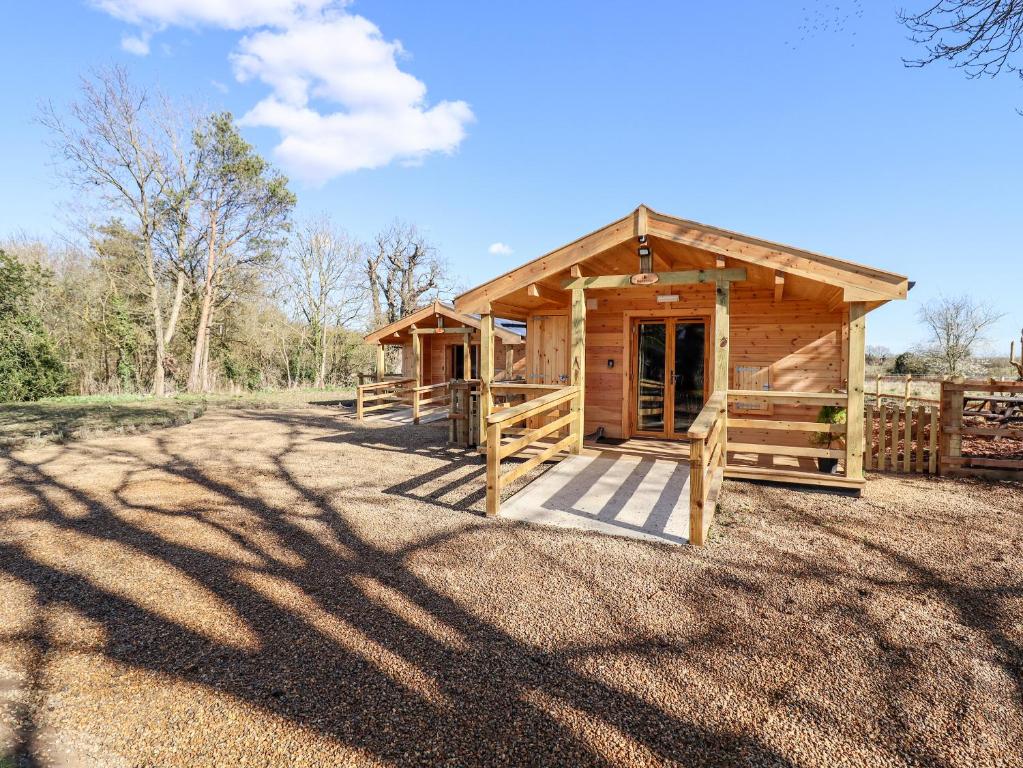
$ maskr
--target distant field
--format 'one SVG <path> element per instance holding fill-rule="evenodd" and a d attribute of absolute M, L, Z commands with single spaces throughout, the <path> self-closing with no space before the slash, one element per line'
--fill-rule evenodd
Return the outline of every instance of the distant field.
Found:
<path fill-rule="evenodd" d="M 207 408 L 257 408 L 294 407 L 309 404 L 335 404 L 354 397 L 354 390 L 330 390 L 297 389 L 293 390 L 252 392 L 237 395 L 216 393 L 205 395 L 181 394 L 159 399 L 144 395 L 106 395 L 51 398 L 33 402 L 0 404 L 0 451 L 32 442 L 48 442 L 87 438 L 106 433 L 136 433 L 162 427 L 185 424 L 202 415 Z"/>

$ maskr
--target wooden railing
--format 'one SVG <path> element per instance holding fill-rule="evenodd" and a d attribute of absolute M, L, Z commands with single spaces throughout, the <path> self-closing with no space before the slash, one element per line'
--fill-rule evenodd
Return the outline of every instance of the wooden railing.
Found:
<path fill-rule="evenodd" d="M 358 420 L 362 421 L 366 413 L 393 407 L 399 404 L 409 406 L 413 394 L 412 390 L 415 380 L 411 378 L 388 380 L 357 386 L 356 415 Z"/>
<path fill-rule="evenodd" d="M 499 512 L 501 490 L 537 466 L 561 452 L 577 452 L 581 449 L 582 439 L 581 415 L 579 411 L 580 395 L 578 386 L 560 387 L 522 403 L 498 410 L 487 417 L 487 438 L 486 442 L 487 474 L 486 512 L 489 517 Z M 505 394 L 521 394 L 527 396 L 552 388 L 547 385 L 503 385 L 499 388 Z M 501 462 L 528 449 L 537 452 L 502 475 Z M 556 416 L 551 421 L 535 428 L 515 429 L 517 425 L 539 417 Z M 504 443 L 504 438 L 510 434 L 512 438 Z M 559 435 L 564 430 L 568 430 L 568 435 Z M 554 442 L 544 441 L 553 436 Z"/>
<path fill-rule="evenodd" d="M 839 447 L 816 447 L 808 444 L 808 439 L 800 440 L 800 445 L 786 444 L 778 440 L 749 443 L 730 442 L 727 449 L 733 454 L 748 454 L 841 460 L 846 458 L 845 436 L 848 425 L 816 422 L 816 411 L 813 420 L 788 420 L 729 417 L 729 429 L 765 430 L 771 433 L 794 433 L 806 436 L 814 433 L 828 435 Z M 862 488 L 862 478 L 849 478 L 844 467 L 842 473 L 836 474 L 773 467 L 747 466 L 734 462 L 728 465 L 727 477 L 747 479 L 760 479 L 854 488 Z M 848 394 L 839 392 L 806 392 L 743 390 L 728 390 L 728 402 L 769 403 L 779 405 L 806 406 L 819 409 L 824 406 L 848 407 Z"/>
<path fill-rule="evenodd" d="M 690 524 L 689 539 L 691 544 L 703 546 L 713 519 L 718 495 L 723 479 L 728 448 L 727 437 L 728 422 L 726 393 L 723 389 L 714 392 L 690 427 L 687 435 L 690 441 Z"/>
<path fill-rule="evenodd" d="M 882 401 L 880 405 L 868 403 L 865 407 L 865 434 L 864 468 L 871 471 L 928 474 L 936 474 L 938 467 L 939 408 L 935 405 L 930 406 L 924 405 L 914 406 L 895 401 Z"/>
<path fill-rule="evenodd" d="M 963 380 L 942 381 L 939 462 L 941 474 L 956 476 L 968 475 L 997 479 L 1023 479 L 1023 461 L 1018 452 L 995 451 L 999 438 L 1023 439 L 1023 382 Z"/>
<path fill-rule="evenodd" d="M 437 384 L 420 386 L 411 388 L 412 396 L 413 423 L 419 423 L 423 406 L 435 406 L 448 405 L 450 398 L 450 381 Z"/>

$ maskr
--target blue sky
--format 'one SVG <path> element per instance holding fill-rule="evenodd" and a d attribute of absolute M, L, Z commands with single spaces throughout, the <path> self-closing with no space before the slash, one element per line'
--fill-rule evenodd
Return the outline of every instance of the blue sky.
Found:
<path fill-rule="evenodd" d="M 6 108 L 1 122 L 0 237 L 20 232 L 46 237 L 65 227 L 61 211 L 71 195 L 53 171 L 44 131 L 33 120 L 41 98 L 62 105 L 74 96 L 78 75 L 97 65 L 123 62 L 139 84 L 158 84 L 172 95 L 247 117 L 245 135 L 292 176 L 301 215 L 327 212 L 355 235 L 368 238 L 396 216 L 415 223 L 434 240 L 466 288 L 613 220 L 643 202 L 658 210 L 900 272 L 918 281 L 909 301 L 887 305 L 868 319 L 868 341 L 901 349 L 923 338 L 914 309 L 938 293 L 969 292 L 1010 314 L 992 334 L 1000 352 L 1023 324 L 1020 296 L 1020 196 L 1023 89 L 1015 76 L 972 81 L 944 65 L 907 70 L 900 59 L 915 53 L 888 2 L 699 3 L 649 2 L 639 6 L 593 2 L 435 3 L 361 0 L 336 10 L 319 7 L 328 0 L 264 0 L 259 7 L 280 9 L 279 17 L 242 17 L 230 1 L 63 0 L 59 3 L 6 3 L 0 17 L 7 34 L 0 50 L 0 80 Z M 346 45 L 321 44 L 326 17 L 344 25 Z M 505 243 L 513 253 L 489 253 L 493 243 Z"/>

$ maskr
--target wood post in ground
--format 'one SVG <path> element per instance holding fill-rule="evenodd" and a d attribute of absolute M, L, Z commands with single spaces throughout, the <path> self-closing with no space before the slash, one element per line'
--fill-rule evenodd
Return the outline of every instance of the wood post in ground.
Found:
<path fill-rule="evenodd" d="M 478 410 L 479 414 L 479 439 L 483 445 L 489 438 L 486 421 L 493 409 L 493 399 L 492 388 L 494 376 L 494 319 L 492 314 L 487 313 L 480 316 L 480 352 L 479 371 L 480 385 Z"/>
<path fill-rule="evenodd" d="M 385 349 L 383 344 L 376 344 L 376 362 L 375 373 L 376 381 L 383 381 L 385 374 Z"/>
<path fill-rule="evenodd" d="M 846 443 L 845 472 L 848 479 L 863 480 L 864 421 L 861 416 L 864 412 L 865 394 L 865 325 L 866 307 L 864 302 L 852 302 L 849 306 L 849 329 L 847 383 L 848 402 L 846 412 Z"/>
<path fill-rule="evenodd" d="M 939 437 L 939 472 L 944 475 L 955 465 L 949 460 L 961 458 L 963 412 L 965 391 L 962 385 L 962 379 L 942 380 L 941 391 L 941 407 Z"/>
<path fill-rule="evenodd" d="M 471 334 L 464 334 L 462 338 L 463 360 L 463 374 L 462 378 L 467 381 L 473 378 L 472 373 L 472 357 Z"/>
<path fill-rule="evenodd" d="M 501 442 L 501 433 L 502 429 L 500 423 L 487 426 L 487 444 L 486 477 L 487 481 L 486 494 L 486 516 L 494 516 L 498 514 L 500 506 L 500 485 L 499 481 L 500 463 L 499 451 Z"/>
<path fill-rule="evenodd" d="M 419 408 L 419 393 L 418 389 L 421 385 L 422 378 L 421 371 L 422 364 L 421 353 L 422 344 L 420 335 L 414 333 L 412 336 L 412 363 L 414 382 L 412 396 L 412 409 L 413 423 L 418 424 L 420 419 Z"/>
<path fill-rule="evenodd" d="M 364 413 L 363 409 L 364 407 L 363 400 L 364 392 L 361 386 L 357 388 L 356 399 L 356 415 L 358 423 L 363 421 Z"/>
<path fill-rule="evenodd" d="M 572 421 L 570 431 L 574 438 L 570 452 L 577 455 L 582 451 L 585 433 L 585 348 L 586 302 L 584 289 L 572 289 L 571 294 L 571 319 L 570 384 L 578 387 L 578 392 L 571 404 L 571 410 L 575 417 Z"/>
<path fill-rule="evenodd" d="M 716 283 L 716 292 L 714 326 L 714 391 L 724 392 L 724 410 L 720 437 L 721 449 L 721 466 L 726 468 L 728 445 L 727 435 L 729 378 L 730 368 L 730 281 L 719 278 Z"/>
<path fill-rule="evenodd" d="M 700 546 L 704 544 L 703 537 L 703 530 L 704 500 L 706 495 L 704 486 L 706 473 L 704 454 L 705 441 L 701 439 L 691 439 L 690 444 L 690 515 L 689 538 L 690 544 Z"/>

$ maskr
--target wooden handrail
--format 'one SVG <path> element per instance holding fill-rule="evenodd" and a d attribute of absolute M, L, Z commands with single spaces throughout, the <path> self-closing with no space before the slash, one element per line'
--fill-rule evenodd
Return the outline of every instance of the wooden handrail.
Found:
<path fill-rule="evenodd" d="M 710 397 L 688 430 L 687 435 L 690 439 L 705 439 L 717 420 L 720 411 L 724 405 L 725 399 L 725 390 L 717 390 Z"/>
<path fill-rule="evenodd" d="M 563 452 L 578 453 L 582 443 L 582 413 L 579 407 L 581 395 L 580 387 L 574 385 L 562 387 L 521 404 L 490 413 L 486 420 L 487 484 L 486 511 L 489 517 L 499 512 L 501 490 L 540 464 Z M 531 418 L 556 414 L 568 404 L 569 413 L 559 415 L 554 420 L 535 428 L 508 429 L 508 434 L 515 436 L 511 441 L 502 444 L 503 431 L 512 425 Z M 502 474 L 500 462 L 529 447 L 539 449 L 536 454 Z M 559 437 L 559 432 L 567 428 L 570 434 Z M 533 386 L 523 392 L 542 392 Z M 553 435 L 554 442 L 544 441 Z"/>
<path fill-rule="evenodd" d="M 525 402 L 521 404 L 490 414 L 487 418 L 487 425 L 503 425 L 512 424 L 551 408 L 555 405 L 565 402 L 578 395 L 579 390 L 578 386 L 566 386 L 548 394 Z"/>
<path fill-rule="evenodd" d="M 361 385 L 358 385 L 357 389 L 365 391 L 387 387 L 394 387 L 415 381 L 415 378 L 406 378 L 402 379 L 395 379 Z"/>
<path fill-rule="evenodd" d="M 728 390 L 728 400 L 768 400 L 778 403 L 821 406 L 832 405 L 840 406 L 848 404 L 848 395 L 844 393 L 804 392 L 769 390 Z"/>
<path fill-rule="evenodd" d="M 424 385 L 412 388 L 412 391 L 421 393 L 443 388 L 445 389 L 449 387 L 449 382 L 444 382 L 438 384 Z"/>

